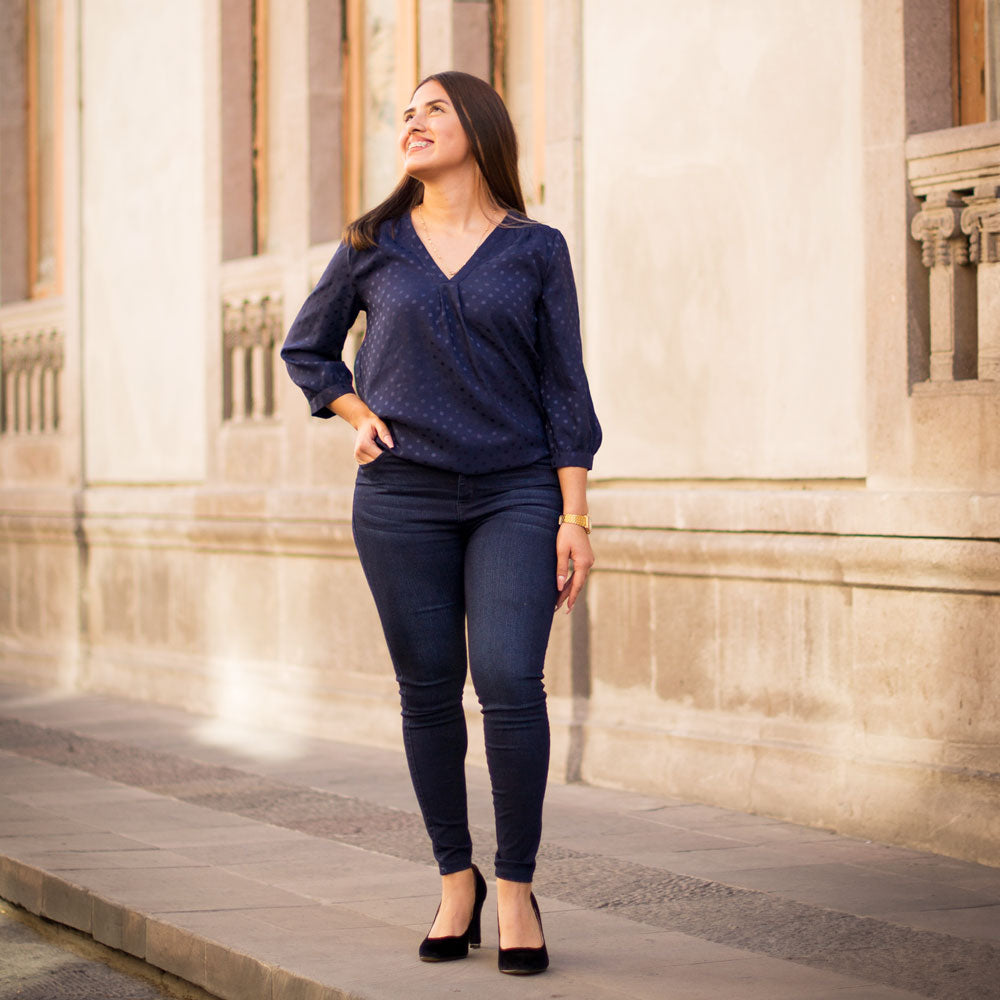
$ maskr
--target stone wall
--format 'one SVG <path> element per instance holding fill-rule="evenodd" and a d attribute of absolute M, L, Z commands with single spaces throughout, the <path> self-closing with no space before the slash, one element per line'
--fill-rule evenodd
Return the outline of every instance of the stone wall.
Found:
<path fill-rule="evenodd" d="M 596 0 L 584 4 L 583 145 L 584 291 L 590 367 L 599 396 L 609 401 L 601 413 L 611 446 L 601 452 L 595 470 L 599 476 L 683 479 L 857 479 L 865 475 L 863 274 L 858 253 L 862 230 L 860 2 L 828 4 L 757 0 L 750 6 L 710 0 L 676 11 L 670 30 L 637 32 L 628 46 L 605 43 L 618 33 L 619 7 Z M 652 0 L 631 4 L 640 23 L 655 23 L 671 5 Z"/>
<path fill-rule="evenodd" d="M 630 15 L 649 30 L 622 30 L 622 8 L 589 0 L 509 1 L 508 65 L 520 75 L 509 91 L 530 158 L 532 213 L 565 230 L 576 262 L 590 371 L 606 435 L 591 494 L 598 567 L 576 612 L 557 616 L 547 669 L 554 733 L 552 776 L 677 795 L 998 864 L 998 598 L 997 385 L 991 364 L 991 212 L 1000 183 L 1000 138 L 993 124 L 951 130 L 937 85 L 950 57 L 932 0 L 685 5 L 637 0 Z M 268 199 L 264 253 L 222 261 L 228 201 L 220 195 L 228 101 L 243 99 L 220 85 L 222 38 L 238 4 L 188 1 L 159 9 L 153 26 L 127 3 L 64 9 L 64 291 L 49 300 L 0 302 L 4 418 L 0 450 L 0 676 L 100 690 L 342 739 L 399 745 L 396 687 L 350 537 L 351 431 L 342 422 L 313 420 L 275 357 L 282 333 L 333 251 L 329 208 L 350 200 L 353 173 L 337 160 L 324 189 L 318 154 L 343 127 L 329 68 L 342 66 L 326 8 L 320 32 L 315 0 L 286 0 L 267 26 Z M 488 3 L 421 0 L 410 23 L 381 3 L 380 38 L 423 74 L 459 57 L 489 73 Z M 386 100 L 404 84 L 385 58 L 372 87 Z M 370 189 L 387 170 L 368 147 L 355 167 Z M 970 341 L 955 325 L 974 321 L 975 370 L 952 363 Z M 972 286 L 976 308 L 942 308 Z M 472 759 L 482 761 L 481 732 L 474 721 Z M 125 101 L 111 99 L 124 78 L 133 88 Z"/>

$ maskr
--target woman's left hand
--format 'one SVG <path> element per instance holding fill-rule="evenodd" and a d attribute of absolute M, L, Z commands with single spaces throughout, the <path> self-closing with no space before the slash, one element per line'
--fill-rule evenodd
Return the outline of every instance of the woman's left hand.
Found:
<path fill-rule="evenodd" d="M 589 536 L 582 526 L 570 523 L 564 523 L 559 528 L 556 541 L 557 555 L 557 587 L 560 593 L 555 608 L 556 612 L 565 602 L 567 614 L 571 611 L 585 584 L 589 572 L 595 561 Z M 570 564 L 572 560 L 572 573 L 570 573 Z"/>

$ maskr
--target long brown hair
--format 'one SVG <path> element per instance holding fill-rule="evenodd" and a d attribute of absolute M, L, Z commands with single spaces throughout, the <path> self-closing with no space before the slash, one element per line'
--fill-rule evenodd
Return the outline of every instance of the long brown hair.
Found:
<path fill-rule="evenodd" d="M 460 71 L 446 71 L 428 76 L 417 85 L 414 92 L 430 81 L 437 81 L 448 95 L 455 109 L 490 196 L 497 206 L 526 218 L 525 206 L 518 173 L 518 151 L 516 134 L 508 112 L 501 98 L 489 84 L 477 77 Z M 406 174 L 391 194 L 383 202 L 346 226 L 342 239 L 356 250 L 374 248 L 379 229 L 384 222 L 401 218 L 423 201 L 424 184 L 417 179 Z"/>

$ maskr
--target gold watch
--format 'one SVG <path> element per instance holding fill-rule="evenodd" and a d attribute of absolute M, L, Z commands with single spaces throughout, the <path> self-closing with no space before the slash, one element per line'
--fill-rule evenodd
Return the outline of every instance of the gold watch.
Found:
<path fill-rule="evenodd" d="M 560 514 L 558 524 L 568 523 L 577 525 L 583 527 L 588 536 L 591 532 L 591 523 L 588 515 L 566 514 Z"/>

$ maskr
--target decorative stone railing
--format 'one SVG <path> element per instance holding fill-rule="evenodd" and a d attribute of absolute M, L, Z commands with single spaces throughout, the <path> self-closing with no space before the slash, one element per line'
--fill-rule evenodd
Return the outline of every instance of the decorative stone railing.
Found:
<path fill-rule="evenodd" d="M 6 435 L 48 434 L 59 430 L 61 421 L 61 378 L 64 365 L 64 333 L 60 328 L 47 327 L 30 331 L 0 332 L 0 368 L 3 404 L 0 408 L 0 433 Z"/>
<path fill-rule="evenodd" d="M 235 422 L 259 420 L 272 417 L 275 411 L 275 355 L 283 333 L 283 306 L 280 294 L 258 293 L 240 298 L 226 298 L 223 302 L 223 352 L 222 383 L 223 420 Z"/>
<path fill-rule="evenodd" d="M 906 145 L 908 176 L 913 194 L 923 203 L 911 222 L 911 235 L 922 244 L 922 262 L 928 270 L 929 336 L 929 360 L 926 382 L 914 386 L 915 391 L 944 389 L 950 385 L 970 391 L 1000 391 L 1000 122 L 911 136 Z"/>

